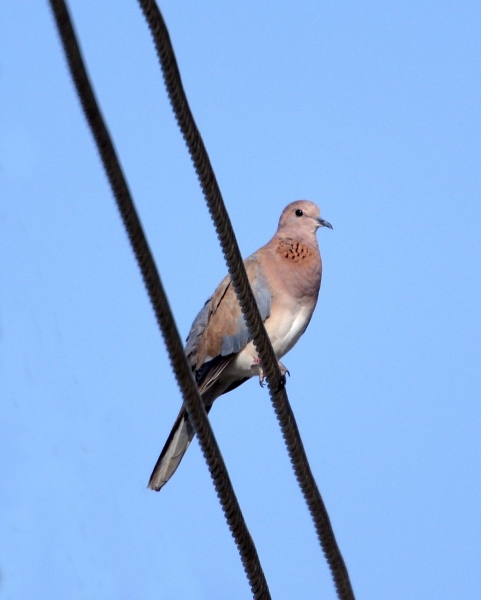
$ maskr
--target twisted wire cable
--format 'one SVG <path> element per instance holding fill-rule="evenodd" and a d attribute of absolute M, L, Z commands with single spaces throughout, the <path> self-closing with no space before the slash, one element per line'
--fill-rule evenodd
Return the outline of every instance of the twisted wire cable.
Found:
<path fill-rule="evenodd" d="M 267 379 L 270 396 L 287 448 L 294 471 L 314 522 L 317 535 L 331 572 L 339 600 L 354 600 L 354 594 L 347 569 L 336 540 L 328 514 L 310 467 L 299 432 L 284 386 L 276 357 L 266 332 L 251 290 L 233 228 L 205 147 L 188 104 L 170 37 L 164 20 L 155 0 L 138 0 L 152 34 L 172 108 L 190 154 L 210 213 L 218 236 L 236 294 Z"/>
<path fill-rule="evenodd" d="M 210 472 L 228 525 L 236 544 L 255 600 L 270 600 L 270 594 L 255 546 L 246 525 L 221 454 L 209 422 L 203 403 L 184 353 L 183 346 L 158 272 L 112 142 L 90 84 L 67 7 L 64 0 L 49 0 L 67 59 L 68 65 L 83 109 L 95 141 L 140 270 L 168 351 L 170 362 Z"/>

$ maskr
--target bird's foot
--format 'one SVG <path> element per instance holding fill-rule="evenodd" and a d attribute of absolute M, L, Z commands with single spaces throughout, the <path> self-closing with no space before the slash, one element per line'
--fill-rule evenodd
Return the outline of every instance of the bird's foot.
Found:
<path fill-rule="evenodd" d="M 259 377 L 259 383 L 261 387 L 264 387 L 264 383 L 265 377 L 264 372 L 261 366 L 260 367 L 261 363 L 260 358 L 256 357 L 253 360 L 253 367 L 255 367 Z"/>
<path fill-rule="evenodd" d="M 256 357 L 253 364 L 258 367 L 259 379 L 259 383 L 261 387 L 264 387 L 265 375 L 263 370 L 260 365 L 261 363 L 260 358 Z M 281 374 L 281 379 L 280 381 L 281 387 L 284 387 L 286 383 L 286 375 L 290 375 L 289 370 L 278 360 L 278 364 Z"/>
<path fill-rule="evenodd" d="M 281 374 L 281 387 L 284 387 L 286 383 L 286 375 L 290 376 L 290 373 L 288 369 L 279 361 L 278 364 Z"/>

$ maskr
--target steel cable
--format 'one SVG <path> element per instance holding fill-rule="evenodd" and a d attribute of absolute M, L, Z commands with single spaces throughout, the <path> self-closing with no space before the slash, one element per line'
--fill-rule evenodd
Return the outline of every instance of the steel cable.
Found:
<path fill-rule="evenodd" d="M 67 59 L 68 64 L 79 98 L 97 147 L 140 270 L 168 351 L 171 364 L 207 464 L 228 525 L 237 546 L 254 599 L 271 600 L 270 592 L 252 539 L 246 525 L 221 454 L 206 414 L 205 409 L 183 350 L 183 346 L 158 272 L 112 142 L 90 84 L 65 0 L 49 0 Z"/>
<path fill-rule="evenodd" d="M 138 0 L 152 34 L 172 108 L 190 154 L 219 239 L 235 291 L 267 379 L 271 400 L 280 425 L 294 471 L 314 522 L 318 538 L 332 574 L 339 600 L 354 600 L 354 594 L 346 566 L 335 537 L 326 508 L 312 473 L 292 410 L 285 390 L 275 354 L 262 322 L 246 273 L 233 229 L 208 155 L 190 109 L 183 87 L 173 48 L 167 28 L 158 6 L 154 0 Z"/>

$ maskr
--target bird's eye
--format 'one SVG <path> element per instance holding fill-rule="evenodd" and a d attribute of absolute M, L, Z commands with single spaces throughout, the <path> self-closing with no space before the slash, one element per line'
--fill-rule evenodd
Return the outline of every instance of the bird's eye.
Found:
<path fill-rule="evenodd" d="M 298 218 L 299 217 L 303 216 L 303 211 L 301 209 L 297 209 L 295 212 L 295 214 Z"/>

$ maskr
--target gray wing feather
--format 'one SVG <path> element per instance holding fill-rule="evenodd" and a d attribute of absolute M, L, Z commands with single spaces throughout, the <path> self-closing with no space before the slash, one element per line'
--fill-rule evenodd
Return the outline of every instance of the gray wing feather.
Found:
<path fill-rule="evenodd" d="M 252 338 L 247 327 L 245 320 L 242 314 L 236 320 L 236 334 L 229 336 L 227 335 L 223 337 L 221 349 L 221 355 L 226 356 L 238 352 L 243 349 Z M 270 316 L 271 300 L 271 294 L 265 278 L 260 268 L 258 275 L 253 285 L 251 282 L 255 299 L 263 322 Z"/>
<path fill-rule="evenodd" d="M 212 298 L 209 298 L 202 309 L 197 316 L 193 323 L 186 342 L 185 352 L 188 358 L 194 357 L 197 351 L 199 341 L 209 321 L 213 308 L 211 302 Z M 222 340 L 220 356 L 227 356 L 238 352 L 244 348 L 251 339 L 246 323 L 242 314 L 236 318 L 235 335 L 226 335 Z M 270 316 L 271 302 L 271 295 L 267 281 L 259 265 L 258 273 L 253 283 L 251 282 L 255 299 L 259 309 L 263 322 Z M 247 260 L 256 260 L 254 255 Z M 229 282 L 226 289 L 232 284 Z M 208 357 L 211 360 L 216 357 Z"/>
<path fill-rule="evenodd" d="M 204 306 L 198 314 L 193 323 L 186 341 L 185 352 L 186 356 L 189 358 L 197 352 L 199 340 L 208 323 L 211 312 L 211 297 L 206 301 Z"/>

